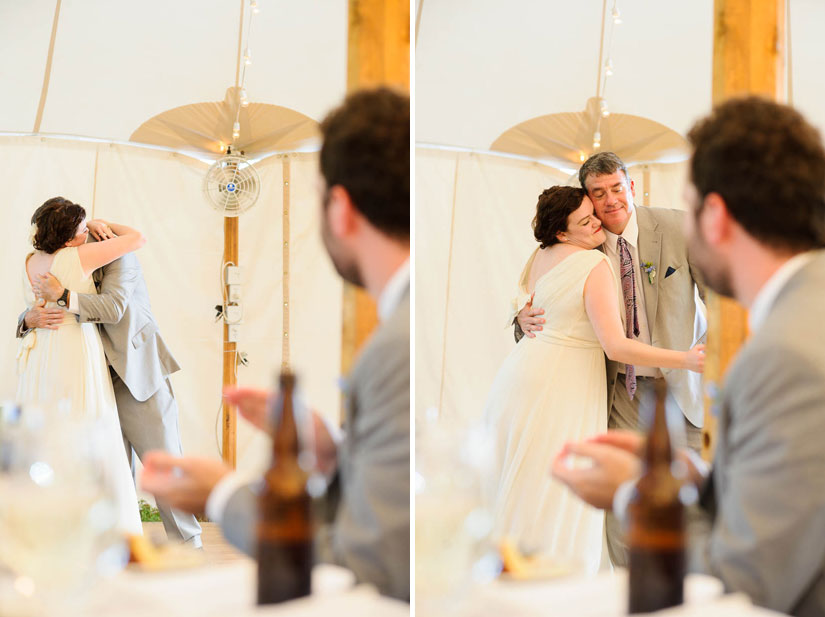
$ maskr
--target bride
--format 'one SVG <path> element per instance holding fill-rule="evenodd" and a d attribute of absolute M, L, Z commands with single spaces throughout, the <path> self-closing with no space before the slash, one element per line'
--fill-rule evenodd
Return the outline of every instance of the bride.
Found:
<path fill-rule="evenodd" d="M 702 371 L 704 363 L 703 345 L 684 352 L 655 348 L 626 337 L 620 316 L 618 283 L 605 254 L 596 250 L 606 239 L 587 194 L 580 188 L 556 186 L 544 191 L 539 198 L 532 229 L 540 245 L 527 263 L 520 282 L 525 302 L 532 294 L 534 306 L 544 308 L 548 321 L 535 338 L 524 337 L 507 357 L 493 382 L 484 414 L 496 437 L 495 465 L 490 488 L 491 507 L 494 514 L 494 538 L 515 540 L 524 551 L 538 552 L 581 567 L 586 572 L 595 572 L 601 564 L 604 513 L 585 504 L 549 475 L 553 458 L 568 440 L 578 440 L 607 430 L 605 354 L 612 360 L 628 364 Z"/>
<path fill-rule="evenodd" d="M 81 323 L 67 309 L 72 300 L 64 295 L 59 301 L 46 305 L 64 310 L 62 318 L 54 327 L 33 329 L 21 341 L 18 356 L 18 402 L 38 405 L 47 412 L 67 405 L 73 416 L 96 421 L 105 438 L 104 473 L 116 503 L 118 531 L 141 535 L 142 530 L 134 484 L 124 449 L 112 384 L 97 326 L 91 323 Z M 79 293 L 96 293 L 91 272 L 144 245 L 145 240 L 141 233 L 123 225 L 98 221 L 87 222 L 84 208 L 62 197 L 48 199 L 32 216 L 32 243 L 35 250 L 26 257 L 23 275 L 24 293 L 27 309 L 42 301 L 34 293 L 38 279 L 49 272 L 63 283 L 66 289 Z M 117 237 L 86 244 L 89 229 L 98 229 L 104 225 L 108 225 Z"/>

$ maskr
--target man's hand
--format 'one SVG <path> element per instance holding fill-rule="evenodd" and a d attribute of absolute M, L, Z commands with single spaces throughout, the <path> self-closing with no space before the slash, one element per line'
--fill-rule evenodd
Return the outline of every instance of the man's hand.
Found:
<path fill-rule="evenodd" d="M 614 494 L 621 484 L 636 477 L 641 472 L 641 459 L 624 448 L 591 441 L 569 443 L 557 454 L 552 467 L 552 475 L 565 484 L 577 495 L 586 502 L 595 507 L 610 510 L 612 506 Z M 570 454 L 590 458 L 593 465 L 589 467 L 573 468 L 568 463 L 567 458 Z"/>
<path fill-rule="evenodd" d="M 52 329 L 54 330 L 58 329 L 59 325 L 63 321 L 64 311 L 58 308 L 45 308 L 45 300 L 40 300 L 24 315 L 24 324 L 27 329 L 38 328 Z"/>
<path fill-rule="evenodd" d="M 37 275 L 35 281 L 31 284 L 35 295 L 48 301 L 57 301 L 62 295 L 65 289 L 61 283 L 50 273 Z"/>
<path fill-rule="evenodd" d="M 591 438 L 587 442 L 614 446 L 623 449 L 641 459 L 644 454 L 645 436 L 641 433 L 629 430 L 614 429 Z M 686 467 L 686 479 L 693 483 L 697 488 L 701 488 L 710 472 L 710 465 L 697 454 L 690 449 L 674 448 L 674 459 L 683 463 Z"/>
<path fill-rule="evenodd" d="M 270 406 L 270 392 L 266 390 L 247 387 L 228 387 L 224 389 L 223 394 L 228 403 L 237 407 L 242 416 L 255 427 L 270 434 L 271 430 L 268 414 Z"/>
<path fill-rule="evenodd" d="M 92 236 L 97 240 L 102 241 L 116 237 L 116 236 L 107 222 L 101 219 L 97 219 L 87 222 L 87 226 Z"/>
<path fill-rule="evenodd" d="M 531 296 L 529 301 L 525 305 L 519 312 L 517 316 L 517 321 L 519 326 L 525 335 L 531 338 L 535 337 L 534 331 L 540 331 L 544 328 L 540 325 L 545 323 L 545 319 L 537 316 L 544 314 L 544 309 L 535 309 L 532 307 L 535 291 Z"/>
<path fill-rule="evenodd" d="M 585 440 L 587 442 L 613 446 L 624 450 L 640 458 L 644 455 L 645 437 L 643 433 L 631 430 L 621 429 L 612 429 L 608 431 L 589 438 Z"/>
<path fill-rule="evenodd" d="M 319 471 L 324 475 L 328 475 L 334 471 L 337 466 L 337 445 L 326 425 L 323 418 L 317 412 L 312 411 L 315 445 L 316 463 Z"/>
<path fill-rule="evenodd" d="M 272 433 L 269 414 L 272 402 L 276 394 L 266 390 L 247 387 L 226 387 L 223 393 L 225 398 L 230 404 L 235 405 L 242 416 L 255 427 L 267 433 Z M 313 411 L 312 416 L 315 446 L 316 462 L 319 471 L 324 474 L 332 472 L 337 465 L 337 446 L 323 419 L 317 412 Z"/>
<path fill-rule="evenodd" d="M 175 457 L 163 451 L 152 451 L 145 454 L 143 461 L 144 468 L 140 483 L 142 488 L 160 500 L 168 503 L 171 507 L 195 514 L 203 513 L 210 493 L 222 478 L 232 471 L 223 462 L 212 459 L 192 457 Z"/>

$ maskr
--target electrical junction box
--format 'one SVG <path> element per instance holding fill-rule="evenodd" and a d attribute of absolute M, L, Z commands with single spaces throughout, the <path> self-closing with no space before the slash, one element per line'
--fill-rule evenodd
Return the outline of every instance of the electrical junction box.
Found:
<path fill-rule="evenodd" d="M 224 315 L 225 321 L 229 324 L 233 324 L 240 323 L 242 318 L 242 309 L 240 305 L 236 304 L 228 304 L 225 308 Z"/>
<path fill-rule="evenodd" d="M 238 342 L 239 340 L 240 326 L 236 324 L 229 324 L 227 330 L 227 342 Z"/>
<path fill-rule="evenodd" d="M 241 282 L 241 268 L 237 266 L 228 265 L 226 268 L 225 285 L 239 285 Z"/>

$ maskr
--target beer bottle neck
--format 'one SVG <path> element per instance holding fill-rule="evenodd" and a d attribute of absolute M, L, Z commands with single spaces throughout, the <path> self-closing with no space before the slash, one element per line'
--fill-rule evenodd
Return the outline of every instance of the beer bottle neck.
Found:
<path fill-rule="evenodd" d="M 281 389 L 279 400 L 275 411 L 273 441 L 273 461 L 276 465 L 286 458 L 297 458 L 299 451 L 299 439 L 295 414 L 293 391 L 291 385 Z"/>
<path fill-rule="evenodd" d="M 657 397 L 656 406 L 652 424 L 647 439 L 645 459 L 646 465 L 649 467 L 660 464 L 670 464 L 673 459 L 672 446 L 667 421 L 664 401 L 664 397 Z"/>

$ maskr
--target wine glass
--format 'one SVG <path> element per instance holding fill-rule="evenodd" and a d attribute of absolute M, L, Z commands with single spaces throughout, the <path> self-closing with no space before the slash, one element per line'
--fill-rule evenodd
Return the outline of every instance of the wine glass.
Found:
<path fill-rule="evenodd" d="M 115 531 L 116 515 L 111 494 L 106 483 L 101 460 L 103 432 L 95 420 L 79 419 L 63 403 L 48 409 L 3 402 L 0 406 L 0 595 L 8 598 L 8 612 L 34 615 L 80 609 L 85 592 L 90 589 L 99 574 L 110 572 L 124 566 L 125 547 Z"/>
<path fill-rule="evenodd" d="M 416 552 L 416 601 L 423 614 L 444 615 L 455 613 L 470 594 L 474 584 L 488 582 L 500 572 L 500 560 L 490 549 L 488 539 L 492 526 L 492 517 L 483 494 L 483 484 L 492 463 L 491 435 L 482 423 L 466 427 L 442 417 L 435 408 L 430 408 L 416 423 L 416 468 L 415 472 L 416 514 L 415 536 Z"/>

